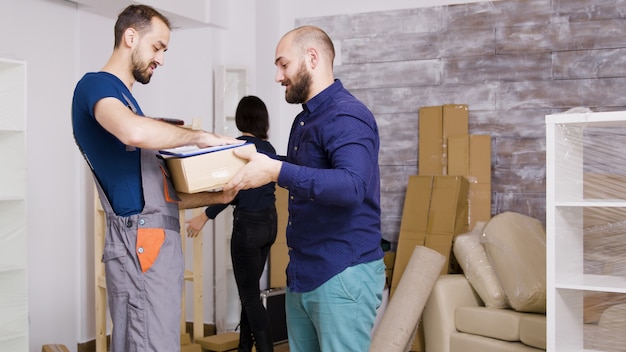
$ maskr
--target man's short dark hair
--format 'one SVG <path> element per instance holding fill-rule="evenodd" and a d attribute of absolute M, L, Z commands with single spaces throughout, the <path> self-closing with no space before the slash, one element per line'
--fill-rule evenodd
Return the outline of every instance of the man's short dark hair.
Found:
<path fill-rule="evenodd" d="M 152 7 L 145 5 L 130 5 L 123 10 L 118 16 L 114 29 L 114 41 L 115 39 L 114 47 L 117 47 L 121 42 L 125 30 L 129 28 L 133 28 L 142 34 L 146 32 L 151 28 L 152 20 L 155 16 L 161 20 L 171 29 L 171 25 L 169 19 Z"/>

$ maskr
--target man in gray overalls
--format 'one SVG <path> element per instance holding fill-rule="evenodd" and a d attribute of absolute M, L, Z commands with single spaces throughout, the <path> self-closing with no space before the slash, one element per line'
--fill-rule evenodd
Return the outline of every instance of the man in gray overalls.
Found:
<path fill-rule="evenodd" d="M 201 147 L 239 143 L 237 139 L 219 136 L 203 131 L 186 129 L 144 116 L 131 91 L 135 81 L 147 84 L 156 68 L 161 65 L 170 37 L 170 24 L 168 19 L 151 7 L 143 5 L 130 5 L 119 14 L 115 27 L 115 46 L 111 56 L 101 71 L 86 73 L 76 85 L 72 105 L 72 121 L 75 140 L 92 170 L 106 216 L 106 230 L 103 260 L 105 267 L 108 300 L 113 327 L 110 352 L 174 352 L 180 350 L 180 323 L 184 262 L 179 231 L 179 209 L 231 202 L 235 193 L 202 193 L 183 196 L 182 201 L 173 189 L 166 167 L 156 150 L 191 145 Z"/>

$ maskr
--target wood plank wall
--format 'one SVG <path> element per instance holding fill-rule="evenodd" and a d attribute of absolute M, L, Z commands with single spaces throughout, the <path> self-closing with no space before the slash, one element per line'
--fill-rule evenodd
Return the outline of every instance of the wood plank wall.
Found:
<path fill-rule="evenodd" d="M 492 136 L 492 215 L 507 211 L 515 211 L 535 217 L 545 223 L 545 114 L 564 112 L 573 107 L 587 107 L 594 111 L 626 110 L 626 0 L 505 0 L 490 2 L 299 19 L 295 25 L 312 24 L 323 28 L 336 43 L 340 64 L 335 67 L 336 77 L 374 112 L 380 129 L 381 147 L 380 154 L 383 237 L 394 243 L 397 239 L 408 176 L 418 172 L 417 145 L 418 109 L 422 106 L 450 104 L 469 104 L 469 134 L 488 134 Z"/>

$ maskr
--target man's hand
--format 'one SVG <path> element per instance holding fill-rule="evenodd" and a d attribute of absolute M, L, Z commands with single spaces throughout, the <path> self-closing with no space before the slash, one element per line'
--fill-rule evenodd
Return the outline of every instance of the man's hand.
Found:
<path fill-rule="evenodd" d="M 204 132 L 201 137 L 196 146 L 200 148 L 231 144 L 241 144 L 245 143 L 245 141 L 231 137 L 226 136 L 207 132 Z"/>
<path fill-rule="evenodd" d="M 246 165 L 236 173 L 233 177 L 224 187 L 225 192 L 236 190 L 236 191 L 260 187 L 271 182 L 276 182 L 282 166 L 282 162 L 272 159 L 264 154 L 253 151 L 235 149 L 234 152 L 236 156 L 249 161 Z"/>

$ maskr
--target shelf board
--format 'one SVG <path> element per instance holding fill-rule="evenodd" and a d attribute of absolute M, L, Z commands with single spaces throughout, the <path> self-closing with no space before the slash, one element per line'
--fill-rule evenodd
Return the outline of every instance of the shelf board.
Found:
<path fill-rule="evenodd" d="M 555 284 L 555 288 L 558 289 L 583 290 L 588 291 L 605 292 L 626 293 L 626 277 L 602 275 L 583 275 L 581 276 L 558 280 Z"/>
<path fill-rule="evenodd" d="M 10 266 L 4 266 L 6 267 L 0 266 L 0 274 L 5 273 L 15 272 L 22 271 L 26 270 L 26 266 L 12 265 Z"/>
<path fill-rule="evenodd" d="M 626 200 L 620 199 L 584 199 L 586 200 L 566 201 L 556 201 L 553 206 L 560 207 L 615 207 L 617 208 L 622 207 L 626 208 Z"/>
<path fill-rule="evenodd" d="M 576 124 L 588 126 L 604 126 L 611 127 L 626 126 L 626 121 L 624 118 L 624 111 L 613 111 L 611 112 L 600 112 L 578 113 L 569 114 L 565 113 L 548 115 L 546 117 L 546 123 L 559 125 L 562 124 L 569 125 Z"/>
<path fill-rule="evenodd" d="M 28 336 L 24 333 L 12 332 L 7 332 L 0 330 L 0 343 L 5 341 L 9 341 L 22 338 L 26 338 Z M 1 343 L 0 347 L 2 347 Z"/>
<path fill-rule="evenodd" d="M 24 201 L 26 197 L 22 196 L 13 196 L 5 195 L 7 196 L 0 195 L 0 202 L 17 201 Z"/>

